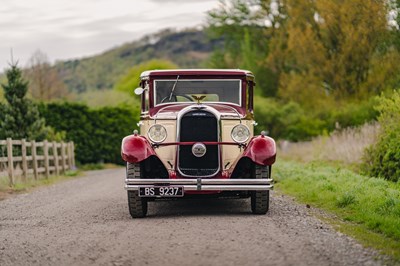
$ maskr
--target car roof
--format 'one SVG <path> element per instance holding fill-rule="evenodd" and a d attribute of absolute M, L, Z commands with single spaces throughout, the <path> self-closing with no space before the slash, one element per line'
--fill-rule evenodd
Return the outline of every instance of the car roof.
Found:
<path fill-rule="evenodd" d="M 165 76 L 178 76 L 176 75 L 185 76 L 195 76 L 199 75 L 212 76 L 241 76 L 241 75 L 249 77 L 251 79 L 255 78 L 251 71 L 238 69 L 169 69 L 167 70 L 151 70 L 142 72 L 140 76 L 141 80 L 146 79 L 150 77 Z"/>

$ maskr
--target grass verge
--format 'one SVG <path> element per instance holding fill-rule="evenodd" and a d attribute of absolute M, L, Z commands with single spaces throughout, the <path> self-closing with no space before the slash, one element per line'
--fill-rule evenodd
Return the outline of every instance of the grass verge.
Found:
<path fill-rule="evenodd" d="M 76 170 L 65 171 L 64 175 L 56 176 L 52 176 L 48 178 L 42 177 L 36 180 L 31 177 L 24 181 L 17 179 L 12 187 L 9 186 L 8 182 L 8 177 L 0 178 L 0 200 L 5 198 L 11 194 L 20 193 L 28 191 L 33 188 L 42 186 L 49 185 L 56 183 L 60 181 L 70 179 L 79 175 L 82 172 Z"/>
<path fill-rule="evenodd" d="M 301 163 L 290 161 L 279 161 L 274 169 L 274 177 L 277 189 L 295 197 L 301 202 L 305 203 L 334 214 L 338 218 L 324 218 L 338 230 L 357 239 L 365 246 L 381 250 L 383 254 L 389 255 L 400 263 L 400 183 L 395 183 L 380 179 L 363 176 L 342 168 L 326 165 L 320 162 L 316 163 Z"/>

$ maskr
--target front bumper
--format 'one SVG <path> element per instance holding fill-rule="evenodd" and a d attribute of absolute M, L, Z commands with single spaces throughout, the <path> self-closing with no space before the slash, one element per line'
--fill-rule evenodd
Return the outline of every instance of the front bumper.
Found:
<path fill-rule="evenodd" d="M 184 191 L 262 191 L 269 190 L 273 189 L 273 179 L 204 179 L 199 178 L 195 179 L 125 179 L 125 190 L 139 190 L 139 187 L 144 186 L 183 186 Z"/>

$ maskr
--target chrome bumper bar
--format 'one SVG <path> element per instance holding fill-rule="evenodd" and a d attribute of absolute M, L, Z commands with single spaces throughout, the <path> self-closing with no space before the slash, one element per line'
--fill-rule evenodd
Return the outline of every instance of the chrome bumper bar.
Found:
<path fill-rule="evenodd" d="M 262 191 L 269 190 L 273 189 L 273 179 L 203 179 L 200 178 L 196 179 L 125 179 L 125 190 L 139 190 L 139 187 L 150 186 L 183 186 L 184 191 L 241 191 L 245 190 L 256 191 L 260 190 Z"/>

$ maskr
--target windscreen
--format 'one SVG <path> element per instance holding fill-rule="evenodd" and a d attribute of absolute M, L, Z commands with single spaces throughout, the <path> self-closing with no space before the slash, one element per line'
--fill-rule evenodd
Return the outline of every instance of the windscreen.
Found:
<path fill-rule="evenodd" d="M 155 96 L 155 104 L 160 104 L 174 102 L 197 102 L 198 98 L 202 102 L 225 102 L 240 105 L 241 103 L 241 80 L 182 80 L 177 79 L 177 80 L 154 80 Z"/>

